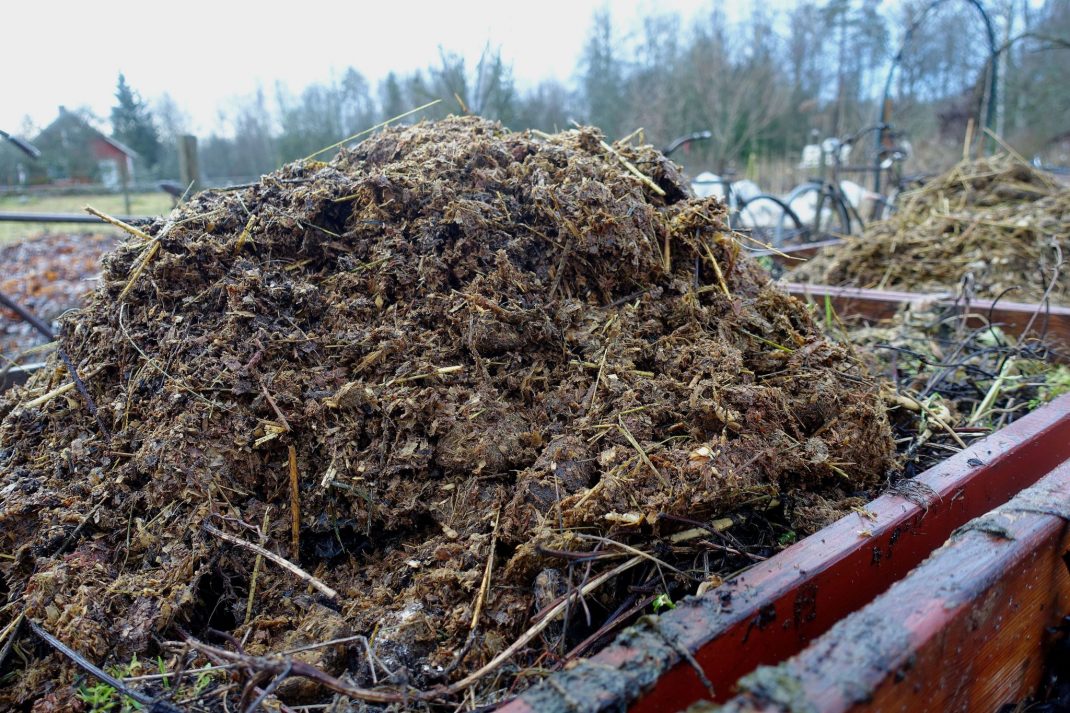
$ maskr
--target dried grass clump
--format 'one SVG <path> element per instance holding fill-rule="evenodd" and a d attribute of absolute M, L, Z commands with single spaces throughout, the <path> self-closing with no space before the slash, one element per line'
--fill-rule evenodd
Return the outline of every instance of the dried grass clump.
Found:
<path fill-rule="evenodd" d="M 893 218 L 867 226 L 861 237 L 848 237 L 843 244 L 830 249 L 791 273 L 793 280 L 816 283 L 914 291 L 954 291 L 965 280 L 974 296 L 994 299 L 1005 295 L 1014 301 L 1035 302 L 1043 298 L 1061 258 L 1070 257 L 1070 189 L 1016 157 L 1004 154 L 962 163 L 917 191 L 901 196 L 899 209 Z M 1056 302 L 1070 305 L 1070 279 L 1063 270 L 1049 296 Z"/>

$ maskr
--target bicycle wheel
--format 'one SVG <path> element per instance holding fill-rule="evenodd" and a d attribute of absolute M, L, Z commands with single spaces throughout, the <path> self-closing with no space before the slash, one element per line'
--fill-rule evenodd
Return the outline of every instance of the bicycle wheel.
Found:
<path fill-rule="evenodd" d="M 738 213 L 738 229 L 748 233 L 755 243 L 751 247 L 756 248 L 763 246 L 777 248 L 806 241 L 808 233 L 799 218 L 786 203 L 774 196 L 767 194 L 759 194 L 741 204 Z"/>
<path fill-rule="evenodd" d="M 808 233 L 804 242 L 818 241 L 849 234 L 851 230 L 851 220 L 847 207 L 831 186 L 814 181 L 802 184 L 791 192 L 786 201 Z"/>

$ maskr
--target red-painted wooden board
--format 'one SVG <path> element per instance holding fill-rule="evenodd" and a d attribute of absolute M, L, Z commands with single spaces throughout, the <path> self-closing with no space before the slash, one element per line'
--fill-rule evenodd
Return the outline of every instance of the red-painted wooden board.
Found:
<path fill-rule="evenodd" d="M 762 667 L 739 682 L 746 692 L 719 709 L 723 713 L 765 712 L 774 713 L 806 709 L 818 713 L 957 711 L 996 713 L 1003 705 L 1018 703 L 1034 692 L 1043 677 L 1045 644 L 1051 640 L 1051 630 L 1070 613 L 1070 465 L 1068 461 L 1006 504 L 955 532 L 950 541 L 882 596 L 836 625 L 799 655 L 775 667 Z"/>
<path fill-rule="evenodd" d="M 1043 335 L 1047 343 L 1056 348 L 1064 359 L 1070 357 L 1070 307 L 1055 305 L 1041 305 L 1000 300 L 975 300 L 968 303 L 955 299 L 947 293 L 920 293 L 797 283 L 784 283 L 783 288 L 796 297 L 813 301 L 822 307 L 827 297 L 840 318 L 859 317 L 873 322 L 890 318 L 904 305 L 930 303 L 939 308 L 951 308 L 970 315 L 969 326 L 982 327 L 986 323 L 998 325 L 1006 332 L 1017 337 L 1030 325 L 1029 336 L 1035 338 Z"/>

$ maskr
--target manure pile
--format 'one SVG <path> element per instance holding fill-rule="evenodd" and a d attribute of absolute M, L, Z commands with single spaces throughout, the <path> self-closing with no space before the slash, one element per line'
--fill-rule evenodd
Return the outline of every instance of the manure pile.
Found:
<path fill-rule="evenodd" d="M 163 643 L 191 635 L 235 651 L 208 630 L 224 630 L 256 656 L 359 635 L 368 638 L 305 650 L 296 657 L 351 684 L 385 691 L 379 701 L 495 701 L 530 683 L 608 619 L 660 592 L 681 596 L 702 581 L 715 587 L 718 563 L 754 543 L 776 547 L 767 519 L 804 531 L 815 527 L 814 512 L 881 483 L 895 456 L 877 386 L 845 348 L 823 338 L 802 304 L 779 291 L 726 231 L 719 203 L 691 198 L 676 167 L 650 147 L 605 147 L 591 128 L 549 136 L 510 132 L 483 119 L 455 118 L 385 131 L 326 163 L 298 161 L 236 192 L 204 192 L 106 257 L 102 282 L 85 308 L 66 319 L 62 340 L 96 407 L 95 417 L 77 391 L 53 392 L 71 380 L 59 361 L 0 401 L 0 595 L 0 632 L 19 643 L 4 663 L 0 705 L 62 695 L 78 671 L 27 627 L 8 627 L 22 614 L 98 665 L 163 654 L 169 668 L 178 658 Z M 274 689 L 283 700 L 323 700 L 328 691 L 295 674 Z M 248 548 L 257 544 L 315 577 L 316 586 Z M 548 609 L 556 620 L 533 637 L 521 638 Z M 564 597 L 584 585 L 583 604 Z"/>
<path fill-rule="evenodd" d="M 848 237 L 843 244 L 825 251 L 790 274 L 794 281 L 873 288 L 939 292 L 957 289 L 965 278 L 974 296 L 992 299 L 1000 297 L 1019 302 L 1037 302 L 1043 298 L 1060 258 L 1070 258 L 1070 191 L 1052 177 L 1005 153 L 961 164 L 916 191 L 901 194 L 898 212 L 888 220 L 868 225 L 861 236 Z M 1056 303 L 1070 304 L 1070 278 L 1064 268 L 1049 297 Z"/>

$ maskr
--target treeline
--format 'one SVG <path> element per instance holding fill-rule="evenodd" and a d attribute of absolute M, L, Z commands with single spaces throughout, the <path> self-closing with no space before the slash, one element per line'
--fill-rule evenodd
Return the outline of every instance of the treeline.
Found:
<path fill-rule="evenodd" d="M 251 176 L 271 170 L 286 162 L 304 157 L 371 126 L 438 99 L 440 103 L 410 119 L 439 118 L 450 114 L 471 113 L 495 119 L 512 128 L 537 128 L 549 130 L 570 126 L 569 118 L 575 116 L 576 96 L 558 82 L 546 82 L 530 91 L 517 89 L 511 70 L 498 49 L 486 49 L 474 67 L 461 56 L 443 51 L 438 64 L 403 77 L 391 72 L 374 88 L 355 68 L 349 68 L 336 79 L 307 86 L 299 95 L 292 95 L 284 86 L 276 86 L 273 100 L 261 89 L 223 117 L 230 130 L 201 139 L 201 170 L 208 176 Z"/>
<path fill-rule="evenodd" d="M 435 66 L 403 76 L 390 74 L 374 87 L 354 68 L 330 82 L 312 85 L 296 96 L 278 86 L 273 102 L 261 91 L 226 117 L 232 131 L 206 138 L 201 163 L 208 175 L 253 175 L 308 154 L 375 123 L 439 98 L 442 103 L 421 115 L 431 117 L 466 111 L 497 119 L 511 128 L 564 129 L 574 121 L 600 126 L 610 138 L 620 138 L 642 126 L 646 139 L 658 146 L 697 130 L 711 130 L 713 137 L 679 158 L 697 167 L 745 169 L 753 160 L 795 159 L 815 131 L 821 136 L 848 134 L 876 121 L 883 82 L 906 31 L 930 5 L 930 0 L 909 0 L 890 16 L 882 12 L 879 0 L 804 0 L 788 13 L 769 14 L 758 3 L 744 20 L 731 23 L 718 3 L 689 21 L 671 13 L 646 16 L 636 27 L 619 27 L 608 9 L 594 15 L 572 83 L 546 82 L 520 89 L 500 51 L 489 47 L 474 65 L 444 50 Z M 988 47 L 981 17 L 969 2 L 945 2 L 924 14 L 905 48 L 892 86 L 893 120 L 920 150 L 931 150 L 942 144 L 959 151 L 968 118 L 982 114 L 988 75 Z M 1070 97 L 1070 2 L 1048 0 L 1041 6 L 1010 0 L 1000 3 L 987 2 L 999 44 L 1025 34 L 1004 53 L 1001 110 L 1003 135 L 1022 150 L 1032 154 L 1066 132 Z"/>
<path fill-rule="evenodd" d="M 945 2 L 927 13 L 931 0 L 906 0 L 889 16 L 877 0 L 802 0 L 789 12 L 771 15 L 758 3 L 744 20 L 731 23 L 718 3 L 689 21 L 672 14 L 652 14 L 633 27 L 619 27 L 608 9 L 595 14 L 572 82 L 548 81 L 520 88 L 500 50 L 488 47 L 475 64 L 443 49 L 435 65 L 406 75 L 390 74 L 374 85 L 354 67 L 294 94 L 280 84 L 270 93 L 261 89 L 222 113 L 216 131 L 200 138 L 202 172 L 210 178 L 254 176 L 309 154 L 380 121 L 436 99 L 443 100 L 420 118 L 471 111 L 514 128 L 563 129 L 574 121 L 598 125 L 612 140 L 642 127 L 647 140 L 660 146 L 683 134 L 709 129 L 714 137 L 680 158 L 696 167 L 744 169 L 755 160 L 797 159 L 799 150 L 814 136 L 844 135 L 875 122 L 883 84 L 891 62 L 912 23 L 924 16 L 913 32 L 892 85 L 893 123 L 905 130 L 915 147 L 960 146 L 967 120 L 982 113 L 989 68 L 985 29 L 972 2 Z M 1070 2 L 1047 0 L 1039 7 L 1027 0 L 988 1 L 998 43 L 1009 45 L 1003 56 L 998 112 L 1002 134 L 1024 152 L 1037 152 L 1068 132 L 1065 118 L 1070 109 Z M 121 81 L 113 121 L 114 135 L 154 161 L 144 167 L 150 176 L 177 176 L 175 140 L 189 125 L 175 101 L 165 96 L 148 106 Z"/>

